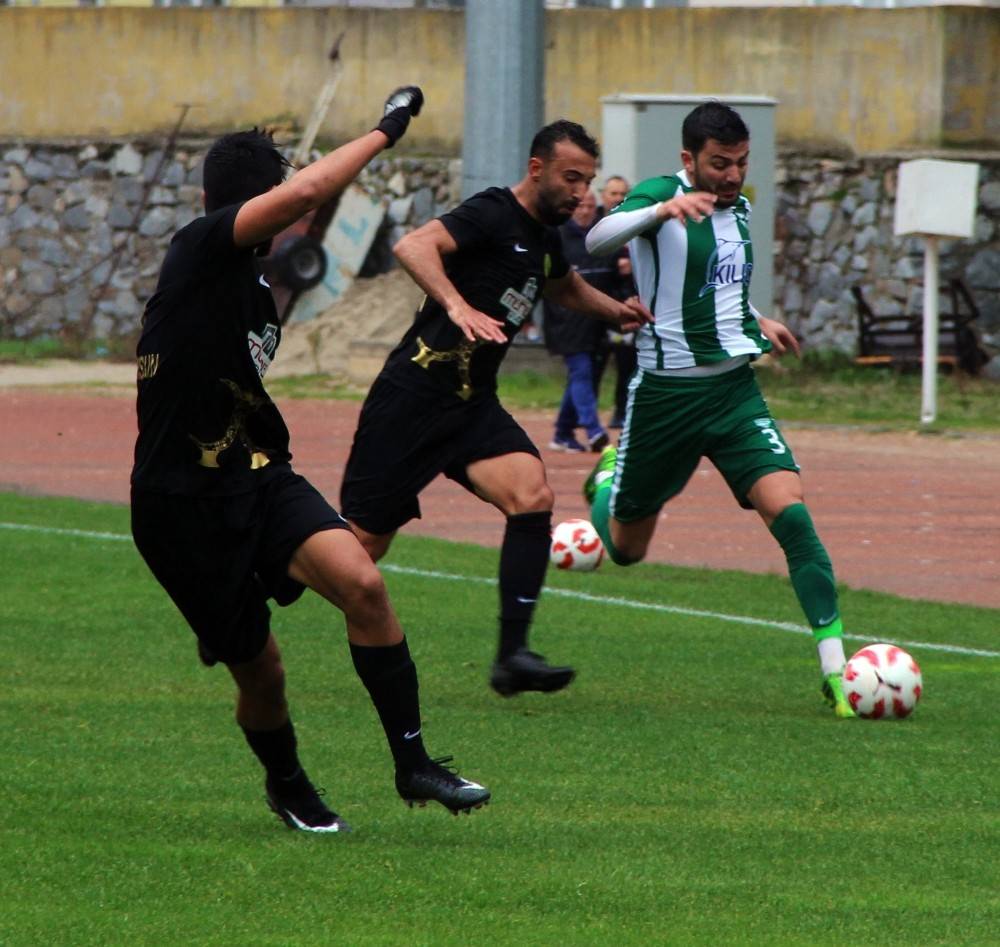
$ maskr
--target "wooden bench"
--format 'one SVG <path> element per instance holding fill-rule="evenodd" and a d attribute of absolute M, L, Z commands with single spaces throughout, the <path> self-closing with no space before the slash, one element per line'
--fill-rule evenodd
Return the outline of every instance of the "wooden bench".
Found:
<path fill-rule="evenodd" d="M 923 349 L 923 314 L 876 315 L 865 298 L 861 286 L 852 286 L 851 291 L 856 301 L 858 320 L 858 350 L 855 362 L 861 365 L 883 365 L 902 369 L 915 368 L 921 364 Z M 968 288 L 961 279 L 952 279 L 942 290 L 942 303 L 939 312 L 938 364 L 950 369 L 956 368 L 970 375 L 976 375 L 990 358 L 980 347 L 976 324 L 979 312 Z"/>

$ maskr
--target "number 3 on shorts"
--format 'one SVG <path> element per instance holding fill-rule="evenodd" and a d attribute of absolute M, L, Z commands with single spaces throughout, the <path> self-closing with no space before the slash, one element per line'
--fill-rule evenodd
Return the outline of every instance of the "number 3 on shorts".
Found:
<path fill-rule="evenodd" d="M 773 445 L 770 451 L 776 454 L 781 454 L 785 453 L 787 449 L 783 443 L 777 431 L 774 428 L 767 427 L 761 428 L 761 432 L 768 440 Z"/>

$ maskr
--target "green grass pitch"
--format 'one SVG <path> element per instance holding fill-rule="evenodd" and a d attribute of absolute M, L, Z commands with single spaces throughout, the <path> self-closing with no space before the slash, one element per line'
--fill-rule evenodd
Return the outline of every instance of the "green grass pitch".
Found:
<path fill-rule="evenodd" d="M 814 648 L 785 578 L 650 566 L 551 576 L 538 613 L 533 645 L 554 660 L 574 663 L 580 677 L 566 692 L 501 700 L 485 686 L 494 643 L 496 550 L 402 537 L 386 562 L 385 578 L 419 666 L 426 742 L 432 754 L 454 753 L 463 773 L 490 786 L 494 801 L 471 817 L 454 818 L 439 807 L 409 811 L 394 794 L 390 759 L 374 712 L 351 666 L 340 615 L 313 595 L 274 615 L 304 764 L 356 831 L 347 837 L 307 836 L 286 830 L 263 805 L 262 778 L 233 721 L 233 688 L 224 670 L 200 668 L 190 634 L 133 549 L 124 507 L 0 494 L 2 817 L 0 832 L 0 945 L 439 945 L 996 944 L 1000 938 L 999 611 L 842 590 L 849 649 L 886 637 L 906 643 L 924 670 L 925 694 L 913 717 L 900 722 L 837 721 L 821 704 Z"/>

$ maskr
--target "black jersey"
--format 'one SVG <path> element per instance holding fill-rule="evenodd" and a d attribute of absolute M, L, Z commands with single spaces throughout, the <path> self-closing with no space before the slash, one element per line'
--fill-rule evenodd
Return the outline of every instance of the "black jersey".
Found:
<path fill-rule="evenodd" d="M 506 343 L 468 341 L 436 301 L 426 298 L 409 330 L 388 358 L 381 374 L 403 388 L 466 400 L 495 392 L 498 369 L 511 341 L 531 314 L 548 278 L 562 278 L 568 271 L 557 228 L 542 225 L 523 208 L 509 188 L 490 188 L 475 195 L 438 219 L 456 242 L 458 251 L 445 257 L 445 272 L 463 298 L 473 307 L 503 322 Z"/>
<path fill-rule="evenodd" d="M 135 488 L 168 493 L 207 495 L 237 494 L 254 488 L 279 464 L 290 460 L 287 428 L 261 382 L 280 342 L 280 326 L 271 292 L 258 267 L 253 249 L 236 247 L 232 230 L 240 205 L 232 205 L 197 219 L 174 235 L 164 261 L 155 293 L 146 305 L 138 347 L 138 428 L 132 483 Z"/>

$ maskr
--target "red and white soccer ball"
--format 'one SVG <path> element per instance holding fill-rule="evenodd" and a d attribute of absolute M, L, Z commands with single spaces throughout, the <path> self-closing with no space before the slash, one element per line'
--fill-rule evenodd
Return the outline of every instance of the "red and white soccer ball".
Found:
<path fill-rule="evenodd" d="M 574 571 L 593 571 L 600 565 L 604 556 L 603 544 L 593 525 L 588 521 L 581 519 L 570 519 L 560 523 L 553 529 L 550 556 L 551 561 L 557 568 Z"/>
<path fill-rule="evenodd" d="M 845 696 L 858 716 L 871 719 L 902 718 L 911 714 L 922 694 L 922 673 L 915 660 L 904 650 L 895 645 L 879 643 L 866 646 L 853 655 L 847 663 L 843 675 L 843 687 Z"/>

